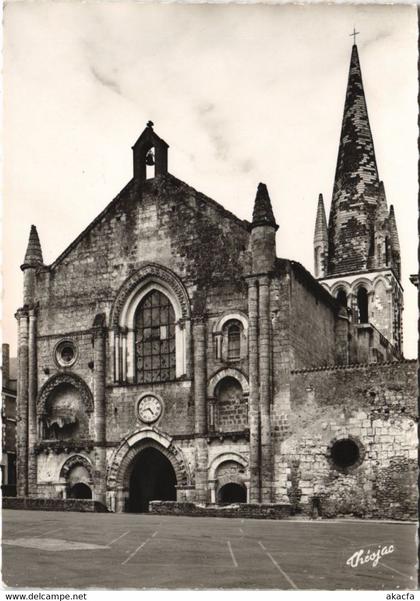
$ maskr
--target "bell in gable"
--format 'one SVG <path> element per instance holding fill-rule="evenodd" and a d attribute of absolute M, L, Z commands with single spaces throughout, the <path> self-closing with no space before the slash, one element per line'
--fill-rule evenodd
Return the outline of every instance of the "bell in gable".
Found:
<path fill-rule="evenodd" d="M 156 163 L 154 161 L 154 156 L 153 149 L 151 149 L 147 152 L 145 162 L 146 160 L 146 165 L 151 166 L 152 166 Z"/>

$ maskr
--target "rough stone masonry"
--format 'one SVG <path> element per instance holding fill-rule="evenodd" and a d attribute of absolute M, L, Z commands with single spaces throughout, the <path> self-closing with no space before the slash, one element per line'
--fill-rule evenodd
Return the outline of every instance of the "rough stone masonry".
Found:
<path fill-rule="evenodd" d="M 120 193 L 51 265 L 45 265 L 36 228 L 32 226 L 23 266 L 24 299 L 16 314 L 19 332 L 18 425 L 18 496 L 36 500 L 92 499 L 113 511 L 148 511 L 150 502 L 155 511 L 190 511 L 215 515 L 211 508 L 242 502 L 242 514 L 277 515 L 304 513 L 326 516 L 349 515 L 405 519 L 416 516 L 416 364 L 403 358 L 401 330 L 403 303 L 398 236 L 394 211 L 387 209 L 383 183 L 379 181 L 357 50 L 353 46 L 332 206 L 328 226 L 321 194 L 318 204 L 314 241 L 315 279 L 300 263 L 276 256 L 275 241 L 278 228 L 266 184 L 258 184 L 251 221 L 242 221 L 168 172 L 168 144 L 156 134 L 150 121 L 133 148 L 133 177 Z"/>

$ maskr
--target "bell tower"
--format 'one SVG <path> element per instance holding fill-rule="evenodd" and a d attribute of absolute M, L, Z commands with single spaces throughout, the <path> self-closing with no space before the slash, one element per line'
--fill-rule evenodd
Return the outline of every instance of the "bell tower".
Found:
<path fill-rule="evenodd" d="M 367 340 L 378 339 L 376 352 L 370 352 L 369 359 L 378 361 L 402 356 L 402 328 L 403 290 L 401 285 L 400 252 L 395 214 L 392 206 L 388 209 L 384 184 L 379 177 L 372 134 L 369 121 L 357 46 L 353 43 L 331 206 L 327 227 L 322 206 L 318 203 L 314 241 L 315 261 L 315 274 L 321 284 L 350 309 L 354 322 Z"/>
<path fill-rule="evenodd" d="M 154 125 L 152 121 L 148 121 L 147 125 L 142 133 L 132 148 L 133 152 L 133 170 L 134 180 L 142 181 L 168 173 L 168 151 L 169 145 L 154 132 L 153 127 Z M 151 171 L 150 177 L 149 170 Z"/>

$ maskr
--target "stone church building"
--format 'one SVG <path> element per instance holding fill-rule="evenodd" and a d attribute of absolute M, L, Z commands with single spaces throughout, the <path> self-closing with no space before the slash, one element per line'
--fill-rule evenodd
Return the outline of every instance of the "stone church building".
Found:
<path fill-rule="evenodd" d="M 388 208 L 383 182 L 379 178 L 362 82 L 357 47 L 353 45 L 331 209 L 328 224 L 321 194 L 315 206 L 314 276 L 298 262 L 276 256 L 277 225 L 266 184 L 259 183 L 253 207 L 249 198 L 250 221 L 242 220 L 168 172 L 168 146 L 149 123 L 133 147 L 133 177 L 120 193 L 51 265 L 45 265 L 36 228 L 32 226 L 23 266 L 24 299 L 18 312 L 18 495 L 24 497 L 96 499 L 113 511 L 146 511 L 151 500 L 214 504 L 239 503 L 284 505 L 294 512 L 317 511 L 326 516 L 347 514 L 406 518 L 416 514 L 416 363 L 403 358 L 401 261 L 396 220 L 392 206 Z"/>

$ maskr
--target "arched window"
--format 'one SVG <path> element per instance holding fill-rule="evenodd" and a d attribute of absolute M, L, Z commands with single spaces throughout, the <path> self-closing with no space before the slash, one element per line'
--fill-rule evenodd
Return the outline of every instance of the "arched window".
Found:
<path fill-rule="evenodd" d="M 336 297 L 339 304 L 344 307 L 347 307 L 347 296 L 345 290 L 342 288 L 340 288 L 337 293 L 337 297 Z"/>
<path fill-rule="evenodd" d="M 215 389 L 215 396 L 216 402 L 215 409 L 215 413 L 212 425 L 213 429 L 225 432 L 241 431 L 248 426 L 247 403 L 244 397 L 242 386 L 236 378 L 230 376 L 226 376 L 218 383 Z"/>
<path fill-rule="evenodd" d="M 227 335 L 228 339 L 228 360 L 236 360 L 240 359 L 241 328 L 238 322 L 232 322 L 228 327 Z"/>
<path fill-rule="evenodd" d="M 368 296 L 367 292 L 365 288 L 361 286 L 357 292 L 357 301 L 359 316 L 359 323 L 368 323 Z"/>
<path fill-rule="evenodd" d="M 175 313 L 171 303 L 167 296 L 157 290 L 151 290 L 144 298 L 137 308 L 134 321 L 135 325 L 136 365 L 137 382 L 160 382 L 175 379 L 176 375 L 175 330 Z"/>
<path fill-rule="evenodd" d="M 45 413 L 42 417 L 41 425 L 42 435 L 45 440 L 78 440 L 88 438 L 89 434 L 89 421 L 86 411 L 86 407 L 79 390 L 69 382 L 63 382 L 54 388 L 49 395 L 47 400 Z"/>

